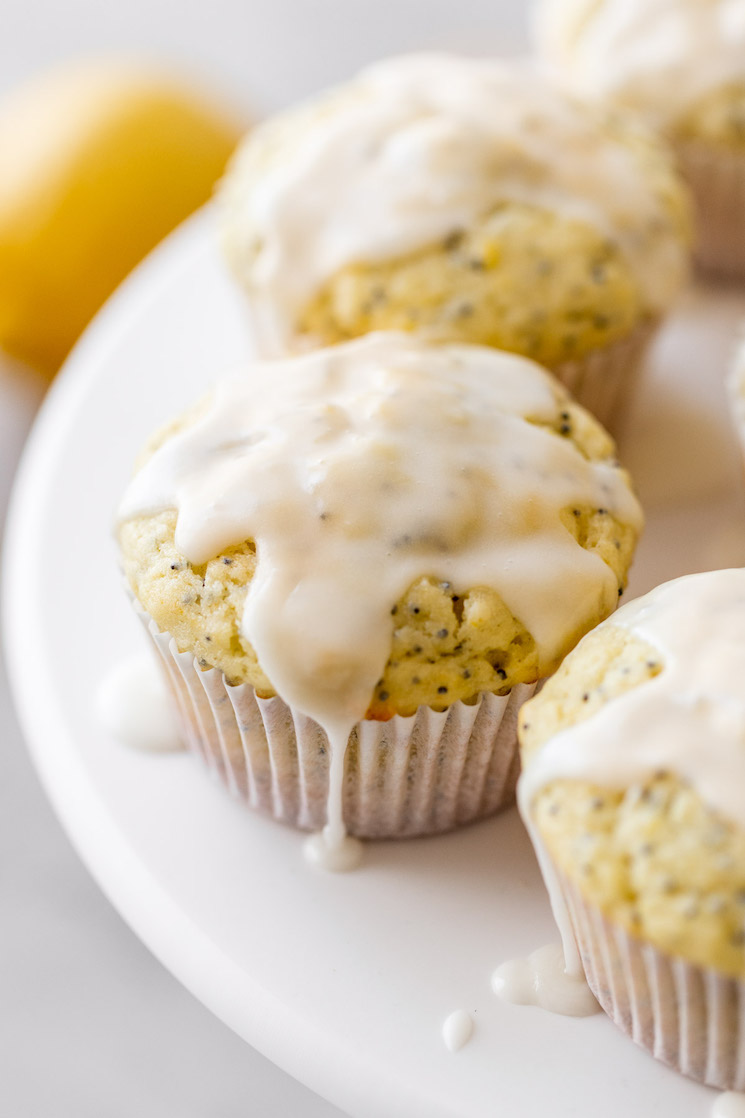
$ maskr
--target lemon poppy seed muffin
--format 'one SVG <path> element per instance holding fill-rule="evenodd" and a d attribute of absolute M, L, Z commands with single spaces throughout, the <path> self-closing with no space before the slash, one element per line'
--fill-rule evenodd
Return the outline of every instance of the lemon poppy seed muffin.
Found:
<path fill-rule="evenodd" d="M 118 532 L 124 569 L 134 594 L 146 614 L 179 698 L 186 738 L 249 803 L 299 826 L 316 827 L 335 813 L 357 835 L 397 835 L 442 830 L 488 813 L 511 799 L 516 773 L 515 726 L 518 706 L 590 627 L 616 607 L 642 521 L 610 437 L 548 374 L 529 361 L 482 347 L 428 344 L 410 335 L 389 332 L 283 361 L 258 363 L 153 440 L 124 499 Z M 337 809 L 330 804 L 333 757 L 341 757 Z"/>
<path fill-rule="evenodd" d="M 520 799 L 543 863 L 566 940 L 567 963 L 581 962 L 593 992 L 615 1022 L 659 1058 L 694 1078 L 725 1089 L 743 1090 L 745 1038 L 737 1012 L 745 978 L 745 708 L 741 677 L 745 664 L 745 569 L 692 575 L 667 584 L 627 606 L 583 639 L 539 695 L 520 712 L 520 736 L 524 773 Z"/>
<path fill-rule="evenodd" d="M 265 123 L 241 145 L 220 191 L 224 247 L 234 272 L 248 293 L 256 337 L 268 353 L 339 342 L 382 328 L 423 332 L 429 339 L 487 344 L 532 358 L 557 372 L 579 400 L 608 422 L 622 381 L 630 376 L 638 350 L 673 298 L 687 269 L 688 201 L 664 147 L 644 131 L 613 114 L 588 109 L 564 96 L 527 67 L 446 56 L 409 56 L 378 64 L 347 85 Z"/>
<path fill-rule="evenodd" d="M 536 31 L 540 50 L 570 90 L 584 97 L 634 111 L 651 126 L 664 133 L 674 147 L 682 171 L 693 191 L 697 213 L 697 257 L 702 266 L 713 271 L 736 275 L 745 274 L 745 13 L 739 0 L 544 0 L 537 6 Z"/>

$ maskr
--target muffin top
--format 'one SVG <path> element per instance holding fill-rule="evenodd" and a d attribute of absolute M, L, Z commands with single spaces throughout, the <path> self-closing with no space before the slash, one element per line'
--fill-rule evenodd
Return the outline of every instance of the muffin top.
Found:
<path fill-rule="evenodd" d="M 520 734 L 524 763 L 520 803 L 557 868 L 608 917 L 665 951 L 732 974 L 745 975 L 745 695 L 742 684 L 745 671 L 745 568 L 689 576 L 666 584 L 623 608 L 580 643 L 539 695 L 522 709 Z"/>
<path fill-rule="evenodd" d="M 641 112 L 658 127 L 717 138 L 745 139 L 745 9 L 739 0 L 542 0 L 537 9 L 536 30 L 542 51 L 568 78 L 572 89 L 583 96 L 608 99 Z M 734 119 L 739 105 L 739 128 Z"/>
<path fill-rule="evenodd" d="M 632 270 L 646 310 L 655 314 L 668 305 L 686 269 L 685 199 L 666 154 L 645 132 L 600 110 L 588 108 L 559 92 L 529 67 L 440 55 L 415 55 L 392 59 L 365 70 L 352 83 L 256 128 L 239 149 L 221 189 L 225 249 L 234 268 L 250 293 L 257 333 L 266 352 L 282 353 L 314 298 L 334 276 L 355 264 L 396 260 L 462 235 L 505 203 L 547 212 L 600 232 L 605 243 L 617 246 Z"/>
<path fill-rule="evenodd" d="M 168 433 L 134 477 L 120 508 L 120 539 L 129 580 L 146 610 L 184 645 L 195 648 L 200 659 L 281 698 L 326 726 L 353 725 L 373 706 L 372 715 L 385 718 L 410 703 L 409 676 L 396 674 L 402 661 L 422 662 L 421 685 L 434 684 L 433 663 L 453 664 L 459 690 L 440 677 L 434 693 L 441 705 L 506 682 L 511 641 L 529 657 L 533 680 L 550 672 L 585 631 L 615 607 L 642 518 L 608 436 L 543 370 L 529 361 L 481 347 L 429 345 L 410 335 L 380 334 L 285 361 L 256 363 Z M 492 677 L 460 671 L 460 656 L 491 668 Z M 382 677 L 389 669 L 401 701 L 391 710 Z"/>

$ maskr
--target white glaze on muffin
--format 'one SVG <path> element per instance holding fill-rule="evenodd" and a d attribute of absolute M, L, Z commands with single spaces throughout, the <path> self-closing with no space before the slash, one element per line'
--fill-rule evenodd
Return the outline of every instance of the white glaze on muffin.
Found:
<path fill-rule="evenodd" d="M 540 224 L 553 217 L 561 227 L 558 239 L 585 245 L 590 265 L 599 253 L 619 254 L 633 275 L 641 315 L 656 317 L 667 308 L 687 269 L 685 196 L 663 149 L 644 132 L 571 100 L 530 68 L 442 55 L 417 55 L 389 60 L 372 67 L 347 86 L 268 122 L 250 135 L 238 153 L 221 191 L 225 246 L 238 278 L 245 284 L 259 342 L 269 354 L 285 351 L 297 333 L 318 325 L 314 304 L 328 286 L 351 269 L 398 261 L 410 267 L 412 254 L 428 249 L 427 271 L 437 279 L 442 263 L 434 250 L 471 230 L 488 243 L 491 224 L 500 225 L 500 207 L 517 206 L 516 219 Z M 421 325 L 458 335 L 447 297 L 432 321 Z M 545 275 L 546 298 L 536 297 L 535 312 L 552 313 L 556 295 Z M 410 284 L 412 308 L 426 307 L 427 295 L 419 282 Z M 373 323 L 377 328 L 410 326 L 397 316 Z M 322 332 L 322 341 L 337 340 L 332 329 Z M 384 285 L 393 304 L 396 285 Z M 362 331 L 336 325 L 337 334 Z M 488 334 L 464 340 L 489 342 Z"/>

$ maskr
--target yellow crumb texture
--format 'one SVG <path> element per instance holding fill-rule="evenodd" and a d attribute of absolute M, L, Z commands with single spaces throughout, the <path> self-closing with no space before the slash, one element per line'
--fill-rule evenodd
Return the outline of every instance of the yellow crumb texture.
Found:
<path fill-rule="evenodd" d="M 52 374 L 92 316 L 127 273 L 177 224 L 208 199 L 241 132 L 240 124 L 184 82 L 145 65 L 109 59 L 68 65 L 41 76 L 0 102 L 0 347 Z"/>
<path fill-rule="evenodd" d="M 604 348 L 630 335 L 644 317 L 644 308 L 631 268 L 616 246 L 589 225 L 519 203 L 503 203 L 474 228 L 402 259 L 359 264 L 343 269 L 326 284 L 300 318 L 299 332 L 329 345 L 381 329 L 425 331 L 433 339 L 484 344 L 533 358 L 549 368 Z"/>
<path fill-rule="evenodd" d="M 532 682 L 539 676 L 534 640 L 492 587 L 455 587 L 423 574 L 391 608 L 391 654 L 370 701 L 369 717 L 385 720 L 396 714 L 411 715 L 422 703 L 442 710 L 457 700 L 472 701 L 483 691 L 506 693 L 518 682 Z M 134 595 L 162 629 L 171 633 L 182 651 L 191 650 L 202 667 L 218 667 L 232 683 L 250 683 L 262 697 L 275 693 L 254 652 L 239 631 L 245 598 L 256 568 L 256 549 L 249 540 L 196 567 L 187 562 L 175 547 L 176 512 L 171 510 L 126 521 L 118 529 L 123 565 Z M 581 546 L 597 553 L 612 570 L 622 590 L 637 539 L 633 529 L 617 522 L 605 509 L 571 508 L 563 511 L 564 524 Z M 555 438 L 570 438 L 587 458 L 614 462 L 615 448 L 609 436 L 587 412 L 559 393 L 554 426 Z M 158 434 L 147 447 L 146 455 L 200 412 L 199 407 Z M 584 634 L 580 629 L 566 633 L 562 655 L 566 654 Z"/>
<path fill-rule="evenodd" d="M 745 833 L 710 810 L 687 785 L 671 773 L 661 772 L 621 792 L 577 781 L 555 781 L 540 791 L 532 807 L 534 819 L 551 858 L 587 900 L 612 921 L 658 949 L 731 976 L 745 978 Z M 630 631 L 610 623 L 587 636 L 542 691 L 521 710 L 520 740 L 524 766 L 554 734 L 580 723 L 603 705 L 654 677 L 664 668 L 657 651 Z"/>

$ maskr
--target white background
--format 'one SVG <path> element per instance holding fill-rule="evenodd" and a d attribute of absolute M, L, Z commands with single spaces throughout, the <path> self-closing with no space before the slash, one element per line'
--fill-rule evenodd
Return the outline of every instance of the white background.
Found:
<path fill-rule="evenodd" d="M 191 998 L 148 954 L 98 892 L 52 816 L 25 755 L 0 668 L 0 1113 L 15 1118 L 234 1118 L 332 1118 L 340 1112 L 308 1092 L 248 1048 Z M 165 0 L 0 0 L 0 94 L 53 62 L 93 52 L 121 51 L 164 59 L 209 81 L 255 117 L 353 73 L 363 63 L 387 53 L 436 47 L 483 54 L 524 48 L 527 0 L 217 0 L 200 3 Z M 22 439 L 41 391 L 37 380 L 0 362 L 0 520 Z"/>

